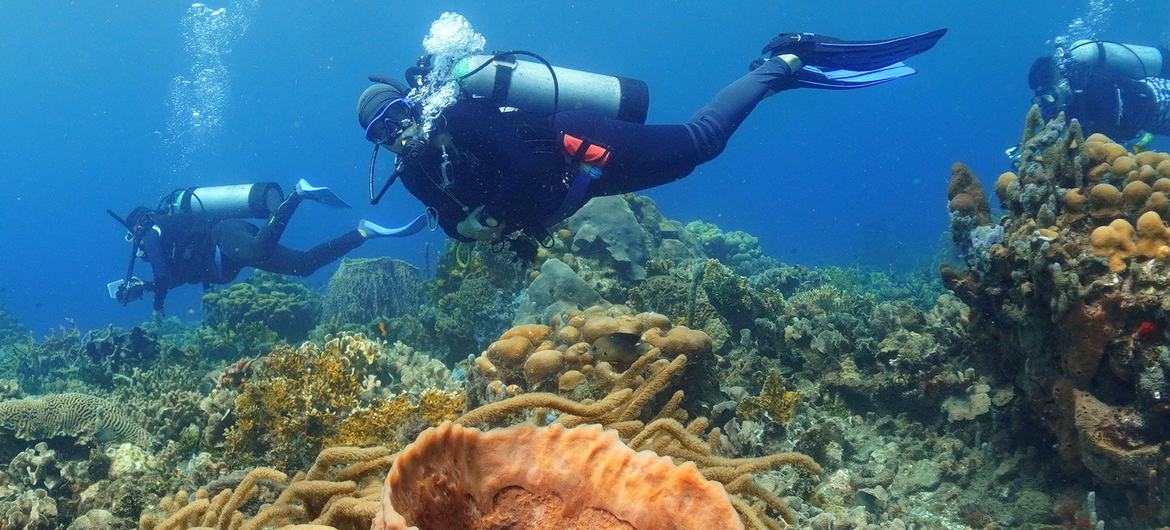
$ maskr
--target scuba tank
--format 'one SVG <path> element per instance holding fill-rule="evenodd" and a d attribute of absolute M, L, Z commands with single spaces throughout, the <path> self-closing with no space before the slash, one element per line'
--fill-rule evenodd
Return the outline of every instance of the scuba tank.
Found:
<path fill-rule="evenodd" d="M 500 105 L 541 113 L 551 113 L 561 110 L 591 110 L 610 118 L 639 123 L 645 123 L 649 102 L 649 90 L 645 82 L 630 78 L 609 76 L 515 59 L 511 54 L 469 56 L 456 63 L 452 73 L 461 83 L 463 90 L 474 96 L 488 98 Z"/>
<path fill-rule="evenodd" d="M 277 209 L 285 197 L 279 185 L 273 182 L 258 182 L 260 183 L 233 185 L 188 188 L 176 190 L 165 198 L 159 210 L 167 209 L 171 214 L 190 214 L 209 219 L 226 219 L 267 218 Z"/>
<path fill-rule="evenodd" d="M 1144 46 L 1105 41 L 1081 40 L 1073 43 L 1069 50 L 1070 57 L 1075 63 L 1084 67 L 1103 70 L 1134 79 L 1142 79 L 1153 76 L 1162 77 L 1170 75 L 1170 65 L 1165 59 L 1162 48 Z"/>

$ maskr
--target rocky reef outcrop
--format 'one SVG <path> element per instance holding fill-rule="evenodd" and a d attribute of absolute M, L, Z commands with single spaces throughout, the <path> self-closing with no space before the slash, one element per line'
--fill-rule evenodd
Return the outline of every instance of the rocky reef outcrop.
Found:
<path fill-rule="evenodd" d="M 1052 440 L 1068 474 L 1090 477 L 1099 497 L 1133 515 L 1128 524 L 1166 524 L 1170 519 L 1162 494 L 1170 483 L 1170 392 L 1170 349 L 1166 348 L 1170 290 L 1170 232 L 1163 219 L 1170 219 L 1170 154 L 1149 151 L 1134 152 L 1100 134 L 1086 135 L 1077 121 L 1060 117 L 1045 123 L 1034 108 L 1026 121 L 1017 172 L 1002 173 L 993 186 L 1004 212 L 997 220 L 973 191 L 980 188 L 971 171 L 960 164 L 953 169 L 950 205 L 953 237 L 965 261 L 941 270 L 947 287 L 972 308 L 970 332 L 985 345 L 982 350 L 1004 380 L 1010 380 L 1029 406 L 1025 421 Z"/>

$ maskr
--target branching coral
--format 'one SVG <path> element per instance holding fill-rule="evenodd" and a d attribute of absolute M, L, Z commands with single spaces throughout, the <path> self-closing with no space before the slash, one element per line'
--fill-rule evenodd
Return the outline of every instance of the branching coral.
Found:
<path fill-rule="evenodd" d="M 756 421 L 763 415 L 778 424 L 783 425 L 790 421 L 795 415 L 802 397 L 799 392 L 787 390 L 782 376 L 777 372 L 772 371 L 768 374 L 759 396 L 751 396 L 742 400 L 736 410 L 738 417 L 742 420 L 749 420 Z"/>
<path fill-rule="evenodd" d="M 422 393 L 425 398 L 416 405 L 404 394 L 386 397 L 379 392 L 374 370 L 384 359 L 383 345 L 358 334 L 342 334 L 329 339 L 321 346 L 308 341 L 299 347 L 279 346 L 263 360 L 259 369 L 242 384 L 235 405 L 235 425 L 227 431 L 228 457 L 236 462 L 268 461 L 281 466 L 297 466 L 309 462 L 324 443 L 397 444 L 400 430 L 413 421 L 419 421 L 418 430 L 462 410 L 462 394 L 435 391 Z"/>

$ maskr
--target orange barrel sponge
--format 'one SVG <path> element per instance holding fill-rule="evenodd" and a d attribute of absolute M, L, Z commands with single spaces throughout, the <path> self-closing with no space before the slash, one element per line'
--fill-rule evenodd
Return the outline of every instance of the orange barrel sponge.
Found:
<path fill-rule="evenodd" d="M 1091 208 L 1090 214 L 1095 218 L 1108 218 L 1117 216 L 1119 213 L 1118 207 L 1122 198 L 1121 192 L 1112 184 L 1096 184 L 1090 191 L 1090 195 L 1089 200 Z"/>
<path fill-rule="evenodd" d="M 1124 260 L 1134 255 L 1136 251 L 1136 246 L 1133 241 L 1134 229 L 1132 225 L 1123 219 L 1116 219 L 1109 225 L 1096 228 L 1090 235 L 1090 243 L 1092 252 L 1097 255 L 1108 257 L 1109 269 L 1114 272 L 1124 271 L 1126 267 Z"/>
<path fill-rule="evenodd" d="M 531 530 L 559 530 L 567 528 L 586 530 L 743 530 L 743 526 L 721 484 L 705 479 L 692 462 L 677 466 L 668 458 L 629 449 L 615 433 L 593 425 L 568 429 L 558 425 L 543 428 L 527 425 L 484 432 L 447 423 L 424 432 L 399 455 L 387 477 L 382 496 L 382 504 L 370 530 L 432 530 L 520 528 Z"/>
<path fill-rule="evenodd" d="M 1141 256 L 1162 259 L 1170 258 L 1170 233 L 1159 214 L 1150 210 L 1139 217 L 1136 228 L 1138 239 L 1136 246 L 1136 253 Z"/>

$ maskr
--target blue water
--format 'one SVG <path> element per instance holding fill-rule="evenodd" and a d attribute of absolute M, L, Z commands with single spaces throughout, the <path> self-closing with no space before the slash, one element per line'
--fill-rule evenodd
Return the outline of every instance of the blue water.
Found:
<path fill-rule="evenodd" d="M 1002 151 L 1015 143 L 1030 96 L 1026 83 L 1027 66 L 1080 16 L 1089 20 L 1074 29 L 1104 38 L 1140 43 L 1170 42 L 1170 5 L 1163 2 L 822 0 L 815 2 L 601 2 L 277 2 L 261 0 L 208 3 L 207 11 L 192 10 L 186 2 L 24 2 L 8 7 L 0 21 L 0 180 L 6 188 L 0 195 L 0 302 L 38 332 L 73 319 L 82 327 L 141 322 L 150 312 L 148 301 L 122 307 L 106 298 L 105 283 L 123 275 L 128 248 L 105 208 L 124 213 L 177 187 L 270 180 L 289 186 L 299 177 L 333 187 L 358 207 L 340 212 L 309 205 L 298 212 L 284 243 L 304 248 L 353 227 L 360 216 L 391 223 L 413 217 L 421 207 L 399 187 L 378 208 L 364 205 L 369 146 L 355 122 L 354 105 L 370 73 L 400 74 L 419 53 L 428 26 L 444 9 L 462 13 L 488 40 L 488 49 L 521 48 L 537 51 L 559 66 L 643 78 L 651 87 L 650 123 L 680 122 L 743 71 L 763 43 L 780 31 L 816 31 L 848 38 L 875 38 L 948 27 L 951 31 L 936 49 L 912 61 L 920 75 L 876 88 L 841 93 L 807 90 L 786 92 L 764 102 L 739 131 L 724 154 L 684 180 L 650 192 L 668 216 L 682 220 L 701 219 L 759 235 L 767 252 L 788 262 L 904 269 L 929 266 L 946 225 L 945 188 L 951 162 L 962 159 L 988 181 L 1007 168 Z M 438 233 L 407 240 L 370 242 L 354 255 L 389 255 L 418 262 L 425 242 L 438 246 Z M 199 288 L 191 286 L 170 294 L 169 314 L 199 316 Z M 194 79 L 193 69 L 207 69 L 210 92 L 185 91 L 176 78 Z M 318 284 L 327 280 L 331 267 L 309 279 Z"/>

